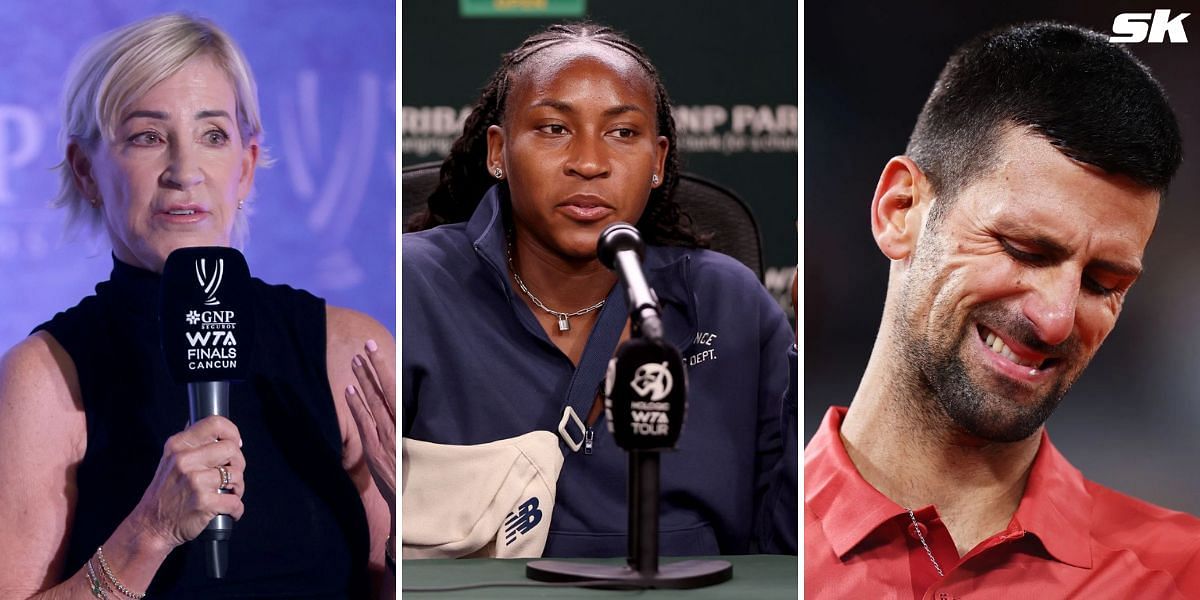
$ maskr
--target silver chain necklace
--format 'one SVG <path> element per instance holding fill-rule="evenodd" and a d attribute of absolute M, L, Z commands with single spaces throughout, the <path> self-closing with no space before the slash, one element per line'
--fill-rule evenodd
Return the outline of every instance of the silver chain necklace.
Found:
<path fill-rule="evenodd" d="M 569 318 L 584 315 L 600 308 L 606 303 L 606 299 L 602 299 L 598 302 L 586 308 L 569 313 L 562 312 L 553 310 L 549 308 L 529 290 L 517 272 L 513 263 L 511 249 L 510 247 L 506 253 L 509 266 L 515 281 L 518 285 L 521 291 L 526 294 L 537 307 L 546 312 L 556 317 L 559 332 L 566 332 L 570 330 Z"/>
<path fill-rule="evenodd" d="M 913 524 L 913 529 L 916 533 L 918 538 L 922 545 L 929 559 L 940 577 L 944 577 L 944 574 L 939 564 L 932 554 L 931 550 L 922 533 L 920 527 L 913 511 L 909 508 L 905 508 Z"/>

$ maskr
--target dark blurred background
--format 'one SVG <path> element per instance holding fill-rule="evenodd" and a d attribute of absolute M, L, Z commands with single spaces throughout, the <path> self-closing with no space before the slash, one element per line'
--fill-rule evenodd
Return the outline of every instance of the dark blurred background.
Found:
<path fill-rule="evenodd" d="M 830 404 L 846 405 L 854 395 L 877 333 L 886 287 L 888 263 L 873 242 L 869 225 L 869 206 L 880 171 L 889 158 L 902 153 L 918 113 L 944 63 L 953 50 L 977 34 L 997 26 L 1031 20 L 1060 20 L 1110 33 L 1115 15 L 1170 7 L 1170 3 L 1030 1 L 952 3 L 915 0 L 907 2 L 806 2 L 804 52 L 804 398 L 805 440 L 811 438 Z M 1200 453 L 1200 369 L 1200 351 L 1188 340 L 1200 330 L 1195 299 L 1200 292 L 1194 233 L 1200 221 L 1198 158 L 1200 154 L 1200 14 L 1183 19 L 1190 43 L 1130 44 L 1129 49 L 1150 68 L 1170 96 L 1184 134 L 1185 160 L 1160 211 L 1158 226 L 1145 255 L 1145 273 L 1127 298 L 1120 320 L 1094 361 L 1048 423 L 1053 442 L 1089 479 L 1170 508 L 1200 514 L 1200 479 L 1194 476 L 1195 459 Z M 1189 9 L 1176 5 L 1172 17 Z"/>

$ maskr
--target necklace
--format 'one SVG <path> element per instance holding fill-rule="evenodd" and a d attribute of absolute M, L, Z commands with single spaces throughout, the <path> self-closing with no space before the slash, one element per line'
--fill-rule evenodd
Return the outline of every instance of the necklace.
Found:
<path fill-rule="evenodd" d="M 506 252 L 508 263 L 514 279 L 522 292 L 526 294 L 537 307 L 546 312 L 556 317 L 559 332 L 566 332 L 570 330 L 569 318 L 584 315 L 600 308 L 606 303 L 606 299 L 602 299 L 598 302 L 586 308 L 569 313 L 562 312 L 553 310 L 549 308 L 529 290 L 517 272 L 513 263 L 511 249 Z"/>
<path fill-rule="evenodd" d="M 939 564 L 932 554 L 931 550 L 922 533 L 919 525 L 912 510 L 908 508 L 905 508 L 913 524 L 913 529 L 916 533 L 918 538 L 922 545 L 929 559 L 940 577 L 944 577 L 944 574 Z"/>

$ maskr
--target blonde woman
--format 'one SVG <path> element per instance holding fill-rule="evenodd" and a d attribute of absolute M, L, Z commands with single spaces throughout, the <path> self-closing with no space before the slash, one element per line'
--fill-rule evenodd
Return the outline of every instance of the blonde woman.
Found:
<path fill-rule="evenodd" d="M 93 225 L 111 241 L 114 267 L 110 279 L 97 285 L 96 293 L 42 325 L 5 355 L 0 365 L 0 523 L 0 598 L 138 598 L 146 592 L 163 597 L 356 597 L 391 593 L 392 575 L 384 565 L 392 535 L 394 480 L 371 430 L 365 449 L 353 416 L 365 397 L 380 404 L 394 397 L 394 341 L 386 329 L 365 315 L 332 306 L 304 291 L 253 281 L 258 352 L 247 381 L 231 385 L 232 420 L 212 416 L 188 428 L 186 390 L 170 381 L 158 343 L 157 298 L 161 270 L 168 254 L 175 248 L 204 245 L 230 246 L 245 229 L 244 207 L 264 152 L 256 87 L 249 66 L 235 43 L 210 21 L 165 14 L 108 33 L 80 56 L 67 84 L 62 142 L 65 156 L 58 202 L 76 222 Z M 239 520 L 229 546 L 229 574 L 219 582 L 207 578 L 201 549 L 189 543 L 217 513 Z"/>

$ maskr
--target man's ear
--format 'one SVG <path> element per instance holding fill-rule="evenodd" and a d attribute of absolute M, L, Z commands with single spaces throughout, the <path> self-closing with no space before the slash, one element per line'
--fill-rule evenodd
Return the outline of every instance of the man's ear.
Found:
<path fill-rule="evenodd" d="M 932 197 L 923 173 L 913 160 L 906 156 L 896 156 L 889 160 L 881 174 L 871 206 L 871 222 L 873 234 L 881 251 L 892 260 L 904 260 L 910 257 L 916 247 Z"/>

